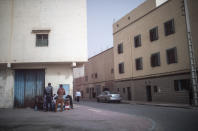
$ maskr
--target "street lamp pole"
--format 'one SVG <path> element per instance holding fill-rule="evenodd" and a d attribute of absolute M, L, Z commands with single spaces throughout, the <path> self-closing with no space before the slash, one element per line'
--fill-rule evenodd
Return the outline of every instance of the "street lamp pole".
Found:
<path fill-rule="evenodd" d="M 186 20 L 187 32 L 188 45 L 189 53 L 190 62 L 191 72 L 191 78 L 192 82 L 193 94 L 194 98 L 193 96 L 194 105 L 197 106 L 198 106 L 198 100 L 197 96 L 198 90 L 197 79 L 196 66 L 195 57 L 193 51 L 194 53 L 193 48 L 192 37 L 191 33 L 190 20 L 189 16 L 188 3 L 187 4 L 188 0 L 184 0 L 185 16 Z"/>

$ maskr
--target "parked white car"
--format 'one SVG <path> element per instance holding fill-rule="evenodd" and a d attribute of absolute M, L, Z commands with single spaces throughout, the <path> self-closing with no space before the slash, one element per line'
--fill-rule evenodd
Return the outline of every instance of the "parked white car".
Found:
<path fill-rule="evenodd" d="M 110 91 L 105 91 L 103 92 L 99 95 L 97 97 L 97 102 L 113 102 L 111 101 L 121 102 L 122 98 L 121 98 L 120 94 L 116 93 L 110 93 Z"/>

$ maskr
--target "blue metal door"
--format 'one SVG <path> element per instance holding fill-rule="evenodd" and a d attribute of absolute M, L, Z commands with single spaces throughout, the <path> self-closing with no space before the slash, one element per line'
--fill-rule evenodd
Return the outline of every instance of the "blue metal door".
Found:
<path fill-rule="evenodd" d="M 45 71 L 43 70 L 38 70 L 34 69 L 36 70 L 16 70 L 15 73 L 15 77 L 14 94 L 14 101 L 15 107 L 32 107 L 34 106 L 35 96 L 41 96 L 43 95 L 43 91 L 45 83 Z"/>

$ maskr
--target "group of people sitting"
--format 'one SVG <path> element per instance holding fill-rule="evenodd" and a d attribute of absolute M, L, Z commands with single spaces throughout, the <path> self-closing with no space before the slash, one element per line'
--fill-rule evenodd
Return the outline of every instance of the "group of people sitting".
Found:
<path fill-rule="evenodd" d="M 52 88 L 51 83 L 48 83 L 48 85 L 44 90 L 44 100 L 43 107 L 44 111 L 53 111 L 57 112 L 58 105 L 60 104 L 61 105 L 60 108 L 61 113 L 64 109 L 71 109 L 69 108 L 73 109 L 73 105 L 72 98 L 70 95 L 68 95 L 64 98 L 65 93 L 66 95 L 65 88 L 64 90 L 62 83 L 60 86 L 57 92 L 57 96 L 55 93 L 53 96 L 53 86 Z"/>

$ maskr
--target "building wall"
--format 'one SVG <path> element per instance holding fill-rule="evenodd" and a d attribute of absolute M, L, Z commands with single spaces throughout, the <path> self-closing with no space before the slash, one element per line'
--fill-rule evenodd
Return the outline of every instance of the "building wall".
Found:
<path fill-rule="evenodd" d="M 135 78 L 139 78 L 147 76 L 159 74 L 164 73 L 177 72 L 181 72 L 189 69 L 189 62 L 188 49 L 186 35 L 186 31 L 185 18 L 182 14 L 181 9 L 181 0 L 171 0 L 158 7 L 154 9 L 143 17 L 133 22 L 125 28 L 121 29 L 117 32 L 115 25 L 119 24 L 127 23 L 127 16 L 132 15 L 138 9 L 143 7 L 146 8 L 149 2 L 151 6 L 155 2 L 151 0 L 147 0 L 146 2 L 141 5 L 133 11 L 114 24 L 114 55 L 115 79 Z M 173 47 L 177 47 L 177 53 L 178 63 L 174 64 L 167 64 L 166 54 L 166 50 Z M 167 36 L 164 35 L 164 23 L 170 19 L 174 19 L 175 27 L 175 33 L 171 35 Z M 160 61 L 161 63 L 159 67 L 151 67 L 151 63 L 150 60 L 151 54 L 155 53 L 160 51 Z M 155 41 L 151 42 L 150 43 L 149 30 L 157 26 L 158 26 L 158 34 L 159 38 Z M 143 70 L 135 70 L 135 59 L 142 56 L 143 62 Z M 141 34 L 141 47 L 135 48 L 134 45 L 134 36 Z M 125 73 L 121 74 L 118 73 L 118 64 L 123 61 L 125 65 Z M 117 45 L 123 42 L 124 49 L 124 54 L 117 54 Z"/>
<path fill-rule="evenodd" d="M 1 96 L 0 103 L 0 108 L 12 108 L 13 106 L 13 100 L 14 98 L 13 96 L 14 92 L 13 94 L 14 79 L 14 75 L 13 77 L 14 72 L 10 69 L 5 69 L 5 66 L 4 68 L 0 68 L 0 98 Z"/>
<path fill-rule="evenodd" d="M 50 82 L 54 88 L 54 91 L 56 94 L 59 84 L 70 84 L 70 94 L 73 95 L 73 71 L 72 64 L 76 62 L 77 66 L 88 60 L 87 59 L 87 23 L 86 0 L 60 0 L 56 1 L 52 0 L 5 0 L 7 1 L 1 0 L 0 3 L 0 26 L 1 30 L 0 35 L 0 64 L 1 68 L 0 81 L 2 84 L 0 90 L 1 90 L 0 95 L 1 98 L 0 107 L 13 107 L 14 96 L 14 69 L 45 69 L 45 87 Z M 44 47 L 40 47 L 36 46 L 36 35 L 33 30 L 49 30 L 48 39 L 48 46 Z"/>
<path fill-rule="evenodd" d="M 185 19 L 184 12 L 182 12 L 182 0 L 147 0 L 142 4 L 132 11 L 113 24 L 114 55 L 115 81 L 115 89 L 120 88 L 119 90 L 124 99 L 128 99 L 125 89 L 125 94 L 123 88 L 131 87 L 132 100 L 141 101 L 147 101 L 147 94 L 146 86 L 151 86 L 152 101 L 157 102 L 189 103 L 189 94 L 191 89 L 184 90 L 180 91 L 175 91 L 174 86 L 174 80 L 190 79 L 190 68 L 187 36 Z M 198 32 L 198 19 L 197 15 L 198 9 L 196 8 L 198 4 L 196 0 L 191 0 L 193 1 L 188 1 L 188 3 L 190 14 L 191 25 L 193 46 L 196 62 L 198 59 L 197 55 L 198 50 L 197 46 L 198 38 L 195 36 Z M 177 51 L 177 63 L 171 64 L 167 64 L 167 55 L 166 53 L 167 49 L 173 48 L 176 47 Z M 174 18 L 175 33 L 167 36 L 165 36 L 164 23 Z M 155 53 L 160 52 L 160 66 L 156 67 L 151 67 L 151 54 Z M 151 42 L 150 37 L 149 30 L 155 27 L 158 27 L 158 40 Z M 143 66 L 143 70 L 136 70 L 136 65 L 135 60 L 140 57 L 142 57 Z M 141 36 L 141 46 L 136 48 L 135 49 L 134 42 L 134 37 L 140 34 Z M 119 73 L 118 64 L 124 61 L 124 73 L 122 74 Z M 118 44 L 123 43 L 123 53 L 118 54 Z M 158 86 L 160 92 L 154 93 L 154 86 Z"/>
<path fill-rule="evenodd" d="M 97 55 L 90 58 L 89 59 L 84 65 L 84 70 L 85 74 L 84 77 L 79 77 L 74 79 L 74 80 L 75 90 L 79 89 L 82 93 L 83 91 L 83 98 L 94 98 L 94 96 L 96 96 L 105 88 L 107 88 L 112 91 L 113 89 L 114 83 L 113 85 L 114 78 L 113 59 L 113 48 L 111 48 L 98 54 Z M 96 75 L 97 73 L 97 77 Z"/>
<path fill-rule="evenodd" d="M 134 84 L 133 87 L 135 91 L 135 93 L 133 97 L 133 100 L 138 101 L 147 101 L 146 86 L 151 86 L 152 101 L 157 102 L 162 102 L 179 103 L 183 103 L 188 104 L 189 102 L 189 93 L 187 90 L 179 91 L 175 91 L 174 86 L 174 80 L 189 79 L 190 79 L 190 74 L 188 73 L 184 74 L 181 74 L 169 76 L 160 77 L 152 78 L 137 80 L 133 81 Z M 159 91 L 155 93 L 154 90 L 154 86 L 157 86 L 158 90 Z"/>
<path fill-rule="evenodd" d="M 86 7 L 86 0 L 60 0 L 56 1 L 52 0 L 35 0 L 8 0 L 4 1 L 0 1 L 0 24 L 1 31 L 0 36 L 0 50 L 1 54 L 0 59 L 0 63 L 6 63 L 4 62 L 12 63 L 35 62 L 73 62 L 80 61 L 82 62 L 87 61 L 87 30 Z M 50 30 L 49 35 L 49 40 L 48 47 L 36 47 L 36 37 L 32 30 Z"/>
<path fill-rule="evenodd" d="M 85 76 L 88 76 L 88 83 L 95 83 L 105 81 L 113 80 L 114 78 L 114 73 L 111 73 L 111 71 L 113 68 L 113 48 L 111 48 L 97 55 L 90 58 L 89 57 L 88 63 L 85 64 Z M 97 78 L 94 76 L 97 72 Z"/>

